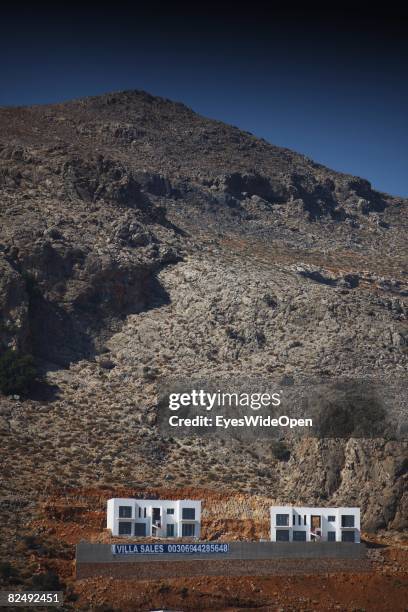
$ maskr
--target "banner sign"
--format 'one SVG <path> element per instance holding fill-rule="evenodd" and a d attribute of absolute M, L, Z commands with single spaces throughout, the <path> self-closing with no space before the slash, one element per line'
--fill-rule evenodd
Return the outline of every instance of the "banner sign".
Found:
<path fill-rule="evenodd" d="M 223 543 L 200 543 L 182 544 L 178 543 L 170 544 L 153 544 L 112 544 L 112 555 L 141 555 L 164 554 L 224 554 L 229 552 L 229 544 Z"/>

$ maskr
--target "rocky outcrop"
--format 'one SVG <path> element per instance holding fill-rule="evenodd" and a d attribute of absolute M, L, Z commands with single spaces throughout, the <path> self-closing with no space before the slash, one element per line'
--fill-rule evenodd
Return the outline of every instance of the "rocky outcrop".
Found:
<path fill-rule="evenodd" d="M 132 175 L 128 172 L 118 163 L 100 156 L 97 160 L 85 161 L 79 158 L 73 158 L 65 163 L 62 170 L 62 176 L 68 197 L 81 199 L 88 202 L 107 201 L 125 207 L 146 209 L 149 205 L 147 198 L 142 195 L 139 184 Z"/>
<path fill-rule="evenodd" d="M 4 253 L 0 253 L 0 350 L 4 350 L 8 347 L 21 351 L 25 351 L 29 343 L 28 306 L 28 297 L 26 285 L 23 278 L 10 264 Z"/>
<path fill-rule="evenodd" d="M 141 183 L 121 164 L 103 156 L 88 159 L 68 154 L 68 160 L 52 161 L 45 184 L 36 180 L 32 160 L 39 161 L 39 149 L 18 147 L 3 150 L 3 158 L 13 164 L 21 162 L 28 185 L 23 182 L 6 192 L 11 202 L 3 232 L 2 317 L 2 345 L 27 350 L 43 361 L 65 365 L 81 357 L 91 358 L 109 334 L 126 315 L 139 312 L 166 301 L 166 292 L 155 278 L 161 267 L 177 261 L 179 249 L 175 233 L 167 221 L 164 208 L 151 202 Z M 34 202 L 26 209 L 18 203 L 27 201 L 24 197 L 32 197 Z"/>

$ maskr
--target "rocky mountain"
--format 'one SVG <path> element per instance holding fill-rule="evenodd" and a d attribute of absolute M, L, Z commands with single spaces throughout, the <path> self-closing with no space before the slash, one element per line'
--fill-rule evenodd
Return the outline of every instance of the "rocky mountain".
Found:
<path fill-rule="evenodd" d="M 184 105 L 133 90 L 49 106 L 0 108 L 0 350 L 33 355 L 48 385 L 27 397 L 1 396 L 3 495 L 35 502 L 39 493 L 58 487 L 145 485 L 206 486 L 265 495 L 279 502 L 361 505 L 365 529 L 401 529 L 407 527 L 406 444 L 398 439 L 302 439 L 290 442 L 284 454 L 266 440 L 257 444 L 215 443 L 212 439 L 164 437 L 156 427 L 157 386 L 163 377 L 255 375 L 291 378 L 354 378 L 397 386 L 406 382 L 408 293 L 407 260 L 408 201 L 376 191 L 365 179 L 332 171 L 299 154 L 272 145 L 238 128 L 199 116 Z"/>

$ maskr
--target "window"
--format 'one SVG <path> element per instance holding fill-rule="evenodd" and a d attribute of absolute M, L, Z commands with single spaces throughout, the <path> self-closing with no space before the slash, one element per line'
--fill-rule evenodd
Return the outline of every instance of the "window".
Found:
<path fill-rule="evenodd" d="M 328 531 L 327 535 L 327 539 L 329 542 L 333 542 L 336 541 L 336 532 L 334 531 Z"/>
<path fill-rule="evenodd" d="M 144 518 L 146 518 L 147 514 L 147 510 L 145 506 L 144 511 Z"/>
<path fill-rule="evenodd" d="M 304 516 L 304 525 L 308 524 L 307 523 L 307 518 L 305 514 Z"/>
<path fill-rule="evenodd" d="M 283 529 L 281 530 L 277 530 L 276 533 L 276 541 L 289 541 L 289 530 Z"/>
<path fill-rule="evenodd" d="M 354 515 L 342 515 L 341 519 L 341 523 L 342 527 L 354 527 Z"/>
<path fill-rule="evenodd" d="M 342 534 L 342 542 L 355 542 L 355 532 L 353 531 L 343 531 Z"/>
<path fill-rule="evenodd" d="M 130 506 L 119 506 L 119 518 L 131 518 L 132 516 L 132 507 Z"/>
<path fill-rule="evenodd" d="M 336 518 L 335 516 L 331 515 L 328 516 L 328 521 L 331 522 L 335 522 Z"/>
<path fill-rule="evenodd" d="M 287 514 L 277 514 L 276 517 L 276 525 L 279 526 L 289 526 L 289 515 Z"/>
<path fill-rule="evenodd" d="M 300 531 L 294 530 L 293 533 L 293 541 L 306 541 L 306 532 L 304 531 Z"/>
<path fill-rule="evenodd" d="M 300 526 L 302 524 L 302 520 L 301 515 L 298 515 L 298 525 Z"/>
<path fill-rule="evenodd" d="M 174 508 L 167 508 L 167 511 L 166 511 L 168 515 L 174 515 Z"/>
<path fill-rule="evenodd" d="M 183 508 L 182 511 L 182 519 L 189 520 L 195 520 L 195 509 L 193 508 Z"/>
<path fill-rule="evenodd" d="M 131 535 L 131 522 L 119 522 L 119 535 Z"/>
<path fill-rule="evenodd" d="M 134 528 L 134 535 L 136 536 L 140 536 L 145 537 L 146 535 L 146 524 L 144 523 L 135 523 Z"/>
<path fill-rule="evenodd" d="M 191 537 L 193 537 L 195 534 L 195 526 L 192 524 L 183 524 L 182 527 L 182 536 Z"/>
<path fill-rule="evenodd" d="M 295 515 L 293 515 L 293 526 L 295 526 Z"/>
<path fill-rule="evenodd" d="M 172 524 L 168 524 L 167 527 L 166 533 L 167 537 L 174 537 L 174 525 Z"/>

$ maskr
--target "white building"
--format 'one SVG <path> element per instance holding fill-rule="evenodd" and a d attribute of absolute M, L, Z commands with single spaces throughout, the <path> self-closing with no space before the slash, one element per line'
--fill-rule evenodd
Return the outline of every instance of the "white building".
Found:
<path fill-rule="evenodd" d="M 271 541 L 307 541 L 351 542 L 360 543 L 360 509 L 356 507 L 320 508 L 314 507 L 274 506 L 270 508 L 271 528 Z"/>
<path fill-rule="evenodd" d="M 201 501 L 185 500 L 144 500 L 129 498 L 112 498 L 107 501 L 107 528 L 111 530 L 113 536 L 154 537 L 174 538 L 179 537 L 200 537 L 201 517 Z"/>

